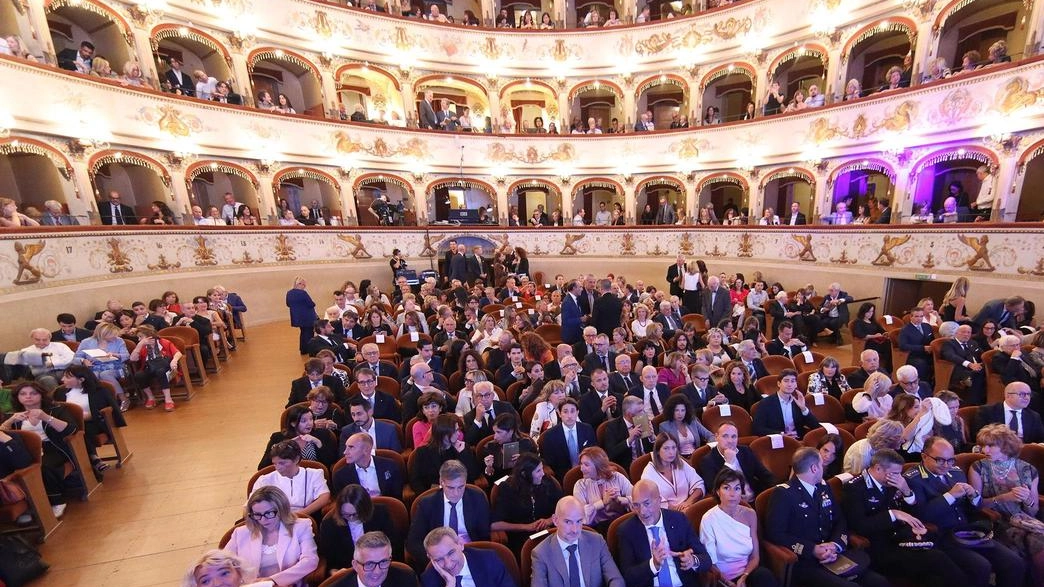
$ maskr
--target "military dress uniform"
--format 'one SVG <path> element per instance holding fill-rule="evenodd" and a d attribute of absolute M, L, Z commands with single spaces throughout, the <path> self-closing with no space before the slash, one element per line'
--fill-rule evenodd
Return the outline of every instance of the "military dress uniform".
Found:
<path fill-rule="evenodd" d="M 991 572 L 996 574 L 997 586 L 1022 586 L 1027 566 L 1020 556 L 995 540 L 984 546 L 971 548 L 953 540 L 953 531 L 975 520 L 975 516 L 982 505 L 982 497 L 978 494 L 955 499 L 947 493 L 957 483 L 967 483 L 967 477 L 959 467 L 953 467 L 943 475 L 935 475 L 922 464 L 903 474 L 915 496 L 914 514 L 923 522 L 936 525 L 941 535 L 938 545 L 967 576 L 968 584 L 974 587 L 987 587 Z"/>
<path fill-rule="evenodd" d="M 915 501 L 915 494 L 904 497 L 893 487 L 881 485 L 865 471 L 860 475 L 851 479 L 844 485 L 843 512 L 852 532 L 868 539 L 872 568 L 886 575 L 918 580 L 928 585 L 942 587 L 968 584 L 968 580 L 964 574 L 943 551 L 926 546 L 922 548 L 914 547 L 911 543 L 937 540 L 936 536 L 930 534 L 918 540 L 908 525 L 895 519 L 889 510 L 910 511 Z M 932 573 L 925 573 L 924 569 L 932 569 Z"/>
<path fill-rule="evenodd" d="M 767 518 L 765 523 L 766 537 L 769 541 L 793 551 L 799 557 L 793 571 L 793 585 L 818 587 L 851 587 L 850 578 L 836 575 L 821 564 L 814 555 L 814 549 L 818 544 L 833 543 L 837 545 L 838 551 L 859 565 L 861 569 L 853 581 L 863 587 L 889 587 L 889 581 L 869 568 L 870 556 L 861 550 L 848 550 L 848 539 L 847 526 L 839 505 L 827 484 L 821 481 L 811 493 L 795 475 L 787 482 L 776 486 L 771 495 Z"/>

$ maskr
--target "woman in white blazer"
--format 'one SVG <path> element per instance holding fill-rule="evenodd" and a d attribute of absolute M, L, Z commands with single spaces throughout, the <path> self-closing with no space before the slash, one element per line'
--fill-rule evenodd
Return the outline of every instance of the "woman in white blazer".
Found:
<path fill-rule="evenodd" d="M 310 519 L 295 516 L 284 493 L 277 487 L 267 486 L 256 489 L 249 498 L 245 507 L 245 525 L 235 529 L 225 549 L 242 558 L 246 566 L 243 578 L 248 581 L 270 580 L 282 587 L 293 586 L 302 587 L 306 584 L 304 578 L 317 569 L 319 560 Z"/>

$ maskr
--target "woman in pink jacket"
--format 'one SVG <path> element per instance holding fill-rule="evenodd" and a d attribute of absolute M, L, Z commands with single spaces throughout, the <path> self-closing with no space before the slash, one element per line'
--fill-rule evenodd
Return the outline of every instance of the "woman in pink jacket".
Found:
<path fill-rule="evenodd" d="M 248 581 L 270 580 L 282 587 L 306 585 L 304 578 L 317 569 L 319 561 L 310 518 L 298 518 L 292 513 L 287 497 L 279 488 L 267 486 L 256 489 L 248 499 L 245 509 L 245 525 L 235 529 L 225 549 L 241 557 L 246 565 L 244 579 Z"/>

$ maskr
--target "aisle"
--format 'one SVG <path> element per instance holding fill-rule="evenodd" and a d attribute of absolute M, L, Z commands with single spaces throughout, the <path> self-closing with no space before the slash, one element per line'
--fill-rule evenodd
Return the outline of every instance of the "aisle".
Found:
<path fill-rule="evenodd" d="M 253 474 L 270 432 L 276 431 L 291 379 L 300 374 L 302 362 L 296 351 L 297 333 L 282 322 L 248 329 L 248 337 L 218 375 L 189 402 L 179 402 L 175 413 L 136 408 L 127 413 L 128 425 L 124 431 L 134 455 L 121 470 L 111 466 L 101 486 L 87 502 L 70 501 L 61 526 L 41 548 L 45 560 L 53 566 L 33 587 L 106 586 L 133 587 L 178 585 L 187 566 L 205 549 L 214 547 L 225 531 L 241 516 L 248 478 Z"/>

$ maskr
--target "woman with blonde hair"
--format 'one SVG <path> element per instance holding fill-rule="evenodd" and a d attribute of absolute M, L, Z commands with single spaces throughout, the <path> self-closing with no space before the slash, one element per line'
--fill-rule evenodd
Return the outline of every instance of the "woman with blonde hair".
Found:
<path fill-rule="evenodd" d="M 579 465 L 582 477 L 574 486 L 573 495 L 584 504 L 585 523 L 602 532 L 607 531 L 611 522 L 630 511 L 630 498 L 632 491 L 632 485 L 629 479 L 612 465 L 605 450 L 593 445 L 580 452 Z"/>
<path fill-rule="evenodd" d="M 225 587 L 274 587 L 275 583 L 269 580 L 246 583 L 243 578 L 245 573 L 243 560 L 237 556 L 224 550 L 214 549 L 206 552 L 200 557 L 186 573 L 182 581 L 182 587 L 211 587 L 218 585 Z"/>
<path fill-rule="evenodd" d="M 130 356 L 125 343 L 120 337 L 120 329 L 112 323 L 100 322 L 95 328 L 93 336 L 81 341 L 75 354 L 75 359 L 79 360 L 82 365 L 89 367 L 99 380 L 109 383 L 113 388 L 120 403 L 120 408 L 124 413 L 129 409 L 130 403 L 120 383 L 120 379 L 125 375 L 124 364 L 129 360 Z M 90 358 L 87 354 L 86 350 L 98 350 L 103 351 L 108 354 L 103 357 Z"/>
<path fill-rule="evenodd" d="M 869 465 L 871 458 L 875 452 L 885 449 L 898 450 L 902 442 L 904 427 L 899 421 L 886 419 L 878 419 L 870 428 L 865 438 L 856 441 L 849 447 L 844 456 L 843 463 L 843 471 L 854 476 L 860 475 Z"/>
<path fill-rule="evenodd" d="M 36 57 L 30 53 L 26 45 L 19 35 L 8 35 L 5 39 L 7 43 L 9 51 L 12 56 L 31 61 L 38 61 Z"/>
<path fill-rule="evenodd" d="M 4 197 L 0 197 L 0 227 L 33 227 L 40 226 L 39 222 L 19 212 L 17 203 L 12 199 Z"/>
<path fill-rule="evenodd" d="M 530 427 L 530 436 L 535 442 L 543 431 L 558 424 L 558 409 L 567 396 L 565 383 L 560 380 L 552 380 L 545 383 L 536 401 L 536 406 Z"/>
<path fill-rule="evenodd" d="M 854 396 L 851 408 L 857 413 L 871 419 L 884 418 L 891 410 L 893 399 L 889 392 L 893 384 L 887 374 L 875 370 L 863 384 L 863 390 Z"/>
<path fill-rule="evenodd" d="M 964 323 L 970 320 L 966 305 L 966 299 L 970 285 L 970 283 L 967 277 L 961 276 L 956 279 L 943 297 L 940 305 L 941 309 L 940 314 L 942 321 L 948 321 Z"/>
<path fill-rule="evenodd" d="M 303 580 L 318 567 L 317 547 L 313 535 L 311 518 L 295 516 L 283 491 L 274 486 L 264 486 L 253 491 L 245 506 L 245 525 L 235 528 L 225 550 L 241 557 L 246 564 L 244 576 L 248 580 L 269 580 L 280 586 L 304 587 L 307 583 Z"/>
<path fill-rule="evenodd" d="M 112 69 L 109 61 L 101 57 L 95 57 L 92 61 L 91 75 L 107 79 L 112 79 L 118 77 L 116 73 Z"/>
<path fill-rule="evenodd" d="M 145 87 L 149 85 L 146 80 L 137 61 L 129 60 L 124 63 L 122 70 L 123 74 L 121 80 L 124 85 L 138 87 Z"/>

